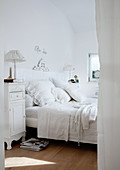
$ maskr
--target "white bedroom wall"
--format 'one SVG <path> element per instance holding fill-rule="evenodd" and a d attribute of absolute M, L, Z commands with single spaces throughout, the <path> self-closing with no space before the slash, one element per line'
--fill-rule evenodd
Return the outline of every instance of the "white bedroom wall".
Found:
<path fill-rule="evenodd" d="M 13 0 L 9 1 L 5 0 L 4 2 L 5 14 L 5 53 L 9 51 L 9 50 L 16 49 L 20 50 L 26 59 L 26 63 L 18 63 L 17 66 L 19 68 L 25 68 L 32 69 L 33 66 L 37 64 L 38 60 L 43 56 L 37 54 L 34 50 L 34 48 L 37 44 L 42 49 L 44 48 L 47 52 L 47 54 L 44 59 L 45 59 L 47 65 L 51 71 L 61 71 L 64 65 L 72 62 L 73 42 L 73 37 L 74 35 L 71 27 L 67 19 L 57 7 L 52 3 L 48 0 L 23 0 L 17 1 L 19 0 Z M 9 64 L 5 63 L 5 77 L 9 76 L 8 75 L 8 65 Z"/>
<path fill-rule="evenodd" d="M 98 53 L 98 47 L 96 31 L 95 14 L 95 5 L 93 1 L 92 0 L 92 4 L 90 8 L 86 10 L 89 10 L 88 12 L 86 11 L 86 16 L 85 21 L 83 17 L 81 21 L 80 19 L 81 26 L 79 30 L 79 33 L 76 33 L 74 39 L 74 52 L 73 61 L 73 65 L 75 65 L 75 69 L 74 74 L 77 74 L 80 80 L 80 83 L 82 88 L 84 92 L 87 96 L 91 97 L 95 95 L 96 88 L 98 85 L 98 83 L 94 82 L 88 82 L 88 54 L 91 53 Z"/>
<path fill-rule="evenodd" d="M 77 74 L 80 80 L 80 83 L 85 94 L 91 97 L 92 96 L 94 96 L 96 90 L 97 84 L 96 82 L 88 82 L 88 54 L 91 53 L 97 53 L 98 51 L 97 43 L 96 32 L 91 30 L 92 31 L 87 31 L 76 34 L 75 39 L 75 50 L 73 60 L 74 66 L 75 64 L 75 69 L 74 74 Z"/>
<path fill-rule="evenodd" d="M 51 1 L 47 0 L 25 0 L 27 1 L 21 0 L 22 1 L 12 0 L 9 2 L 6 0 L 4 1 L 5 15 L 5 53 L 12 49 L 19 49 L 26 59 L 26 63 L 17 63 L 17 68 L 23 68 L 32 69 L 33 66 L 37 64 L 38 60 L 43 56 L 39 55 L 34 51 L 34 46 L 39 45 L 41 49 L 46 48 L 47 54 L 45 57 L 46 63 L 51 71 L 61 71 L 64 65 L 71 64 L 75 67 L 75 71 L 72 75 L 77 74 L 79 77 L 81 85 L 85 93 L 89 96 L 94 96 L 96 88 L 96 83 L 87 83 L 87 61 L 88 53 L 97 53 L 97 40 L 96 36 L 95 15 L 95 10 L 93 0 L 91 5 L 86 11 L 86 17 L 84 18 L 81 17 L 79 21 L 81 25 L 78 33 L 74 33 L 72 29 L 71 25 L 68 20 L 60 9 L 55 6 Z M 8 67 L 14 64 L 5 63 L 5 77 L 7 77 L 9 72 Z"/>

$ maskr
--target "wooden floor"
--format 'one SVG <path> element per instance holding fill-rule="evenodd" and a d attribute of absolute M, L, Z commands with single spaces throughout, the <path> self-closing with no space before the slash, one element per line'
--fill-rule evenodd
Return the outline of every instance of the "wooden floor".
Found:
<path fill-rule="evenodd" d="M 97 147 L 96 145 L 88 144 L 83 144 L 82 143 L 80 147 L 78 147 L 77 143 L 73 142 L 57 141 L 51 140 L 49 145 L 45 150 L 37 152 L 23 149 L 18 148 L 20 147 L 19 143 L 13 143 L 13 147 L 12 150 L 7 150 L 5 151 L 5 155 L 6 159 L 5 160 L 5 164 L 6 170 L 97 170 Z"/>

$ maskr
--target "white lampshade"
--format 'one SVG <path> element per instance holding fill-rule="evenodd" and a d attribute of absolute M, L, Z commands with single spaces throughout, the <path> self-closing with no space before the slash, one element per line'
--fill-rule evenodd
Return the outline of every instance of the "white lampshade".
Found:
<path fill-rule="evenodd" d="M 15 63 L 14 64 L 14 79 L 16 79 L 16 62 L 22 62 L 27 61 L 25 59 L 20 52 L 21 51 L 16 50 L 12 50 L 8 52 L 5 56 L 5 60 L 11 62 Z"/>
<path fill-rule="evenodd" d="M 72 76 L 72 71 L 76 69 L 72 67 L 74 66 L 70 65 L 66 65 L 63 67 L 63 71 L 68 71 L 69 73 L 69 80 Z"/>
<path fill-rule="evenodd" d="M 5 56 L 5 60 L 9 61 L 10 62 L 24 62 L 25 60 L 25 59 L 20 52 L 21 51 L 16 50 L 12 50 L 8 52 Z"/>
<path fill-rule="evenodd" d="M 73 66 L 71 65 L 65 65 L 63 68 L 64 71 L 70 71 L 74 70 Z"/>

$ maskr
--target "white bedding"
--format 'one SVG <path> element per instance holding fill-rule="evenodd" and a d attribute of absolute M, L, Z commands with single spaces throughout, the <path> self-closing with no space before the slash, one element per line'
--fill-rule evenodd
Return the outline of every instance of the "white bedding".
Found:
<path fill-rule="evenodd" d="M 36 106 L 32 107 L 27 107 L 26 110 L 26 126 L 28 127 L 37 128 L 38 112 L 38 110 L 41 108 L 39 106 Z"/>
<path fill-rule="evenodd" d="M 27 126 L 32 127 L 37 127 L 38 129 L 38 137 L 55 139 L 76 141 L 78 142 L 97 143 L 97 125 L 96 121 L 97 113 L 96 100 L 91 99 L 87 100 L 83 103 L 73 102 L 69 102 L 65 104 L 61 104 L 56 102 L 54 104 L 41 107 L 36 106 L 27 108 L 26 110 L 26 114 Z"/>
<path fill-rule="evenodd" d="M 55 139 L 64 140 L 68 141 L 69 125 L 69 121 L 70 115 L 72 115 L 77 109 L 71 107 L 65 106 L 67 105 L 60 104 L 56 102 L 52 105 L 41 108 L 38 115 L 38 137 L 41 137 Z"/>
<path fill-rule="evenodd" d="M 60 104 L 56 102 L 52 105 L 48 105 L 44 107 L 43 107 L 39 110 L 38 119 L 38 137 L 42 137 L 47 138 L 64 140 L 68 141 L 69 139 L 69 135 L 70 125 L 72 125 L 71 128 L 71 130 L 77 133 L 77 139 L 79 143 L 81 140 L 81 130 L 89 129 L 91 120 L 92 121 L 95 121 L 97 116 L 97 108 L 95 104 L 87 103 L 79 103 L 79 108 L 76 107 L 76 103 L 70 102 L 66 104 Z"/>

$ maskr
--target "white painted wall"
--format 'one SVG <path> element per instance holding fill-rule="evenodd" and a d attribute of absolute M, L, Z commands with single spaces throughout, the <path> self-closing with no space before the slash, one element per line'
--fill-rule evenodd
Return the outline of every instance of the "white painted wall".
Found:
<path fill-rule="evenodd" d="M 61 71 L 64 65 L 64 64 L 71 63 L 72 59 L 73 51 L 73 37 L 74 35 L 69 23 L 67 19 L 64 15 L 51 1 L 47 0 L 19 0 L 21 1 L 13 0 L 9 1 L 9 2 L 6 0 L 4 1 L 5 5 L 5 53 L 12 49 L 16 49 L 20 50 L 23 55 L 24 55 L 26 59 L 26 63 L 19 63 L 18 62 L 17 67 L 21 68 L 25 68 L 32 69 L 33 66 L 37 64 L 38 60 L 43 56 L 39 56 L 34 50 L 35 45 L 39 45 L 41 49 L 45 48 L 48 54 L 45 57 L 46 63 L 50 70 L 53 71 Z M 8 75 L 8 66 L 9 65 L 5 64 L 5 77 L 9 76 Z"/>
<path fill-rule="evenodd" d="M 79 31 L 80 32 L 76 34 L 74 40 L 74 51 L 73 64 L 74 64 L 76 69 L 75 70 L 74 74 L 76 74 L 79 76 L 80 82 L 81 85 L 84 92 L 87 96 L 94 96 L 96 90 L 96 86 L 98 86 L 98 84 L 94 82 L 88 82 L 88 54 L 91 53 L 98 53 L 98 47 L 96 31 L 95 14 L 95 8 L 94 3 L 92 0 L 92 5 L 89 10 L 89 18 L 86 10 L 86 14 L 89 21 L 88 23 L 90 24 L 86 25 L 86 19 L 84 22 L 84 18 L 83 18 L 81 23 L 81 27 Z M 85 24 L 83 23 L 85 22 Z"/>
<path fill-rule="evenodd" d="M 32 69 L 33 66 L 37 64 L 38 60 L 43 56 L 37 54 L 34 50 L 35 45 L 39 45 L 41 49 L 45 48 L 48 53 L 45 57 L 46 63 L 51 71 L 62 71 L 63 66 L 67 64 L 71 64 L 75 67 L 75 71 L 72 75 L 76 74 L 79 76 L 81 85 L 83 90 L 87 96 L 94 96 L 96 88 L 96 83 L 87 83 L 87 61 L 88 53 L 97 53 L 97 44 L 95 20 L 94 5 L 93 0 L 89 10 L 89 18 L 88 15 L 88 9 L 87 7 L 85 21 L 84 18 L 80 18 L 81 28 L 78 33 L 73 33 L 72 27 L 68 20 L 60 9 L 55 6 L 51 1 L 47 0 L 20 0 L 22 1 L 12 0 L 9 2 L 5 0 L 5 34 L 5 53 L 12 49 L 19 49 L 26 59 L 26 63 L 17 63 L 17 68 L 21 68 Z M 8 69 L 12 64 L 5 63 L 5 77 L 8 77 Z M 86 17 L 89 21 L 86 26 Z"/>

